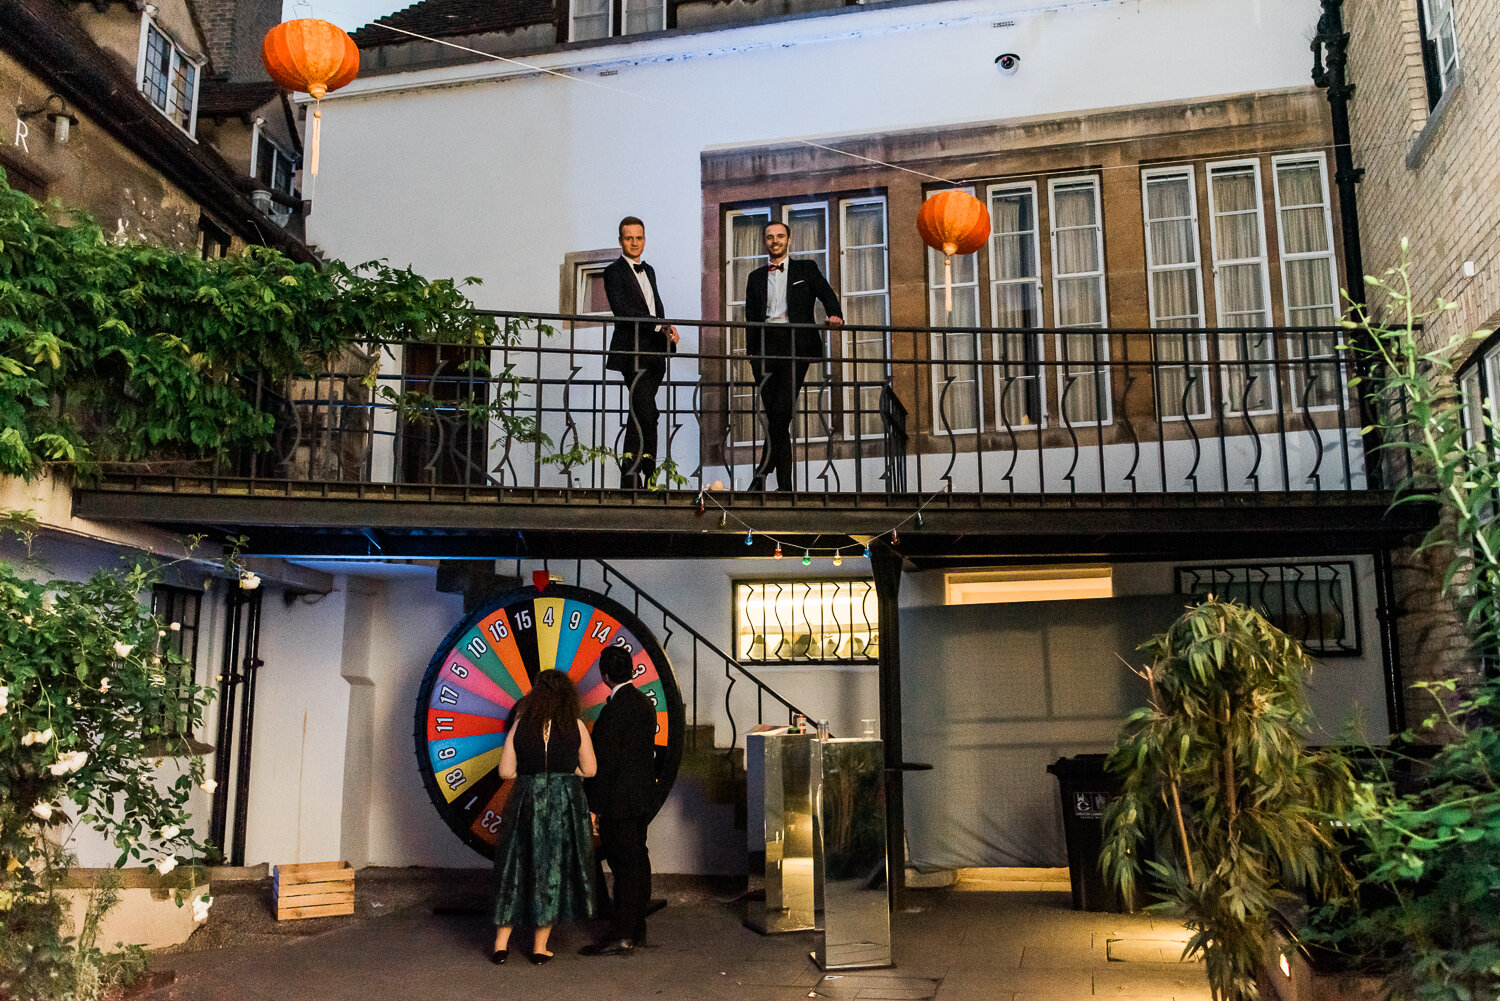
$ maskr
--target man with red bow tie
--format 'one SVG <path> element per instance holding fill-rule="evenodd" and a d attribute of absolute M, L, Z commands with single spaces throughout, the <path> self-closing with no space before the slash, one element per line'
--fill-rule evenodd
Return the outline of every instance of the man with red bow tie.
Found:
<path fill-rule="evenodd" d="M 775 472 L 779 491 L 793 491 L 793 459 L 790 429 L 797 401 L 811 363 L 826 356 L 823 333 L 813 325 L 815 302 L 823 303 L 829 327 L 841 328 L 843 321 L 838 298 L 814 261 L 789 259 L 789 226 L 776 220 L 766 226 L 763 238 L 770 262 L 748 275 L 745 298 L 747 356 L 767 418 L 768 446 L 747 489 L 763 491 L 768 473 Z"/>

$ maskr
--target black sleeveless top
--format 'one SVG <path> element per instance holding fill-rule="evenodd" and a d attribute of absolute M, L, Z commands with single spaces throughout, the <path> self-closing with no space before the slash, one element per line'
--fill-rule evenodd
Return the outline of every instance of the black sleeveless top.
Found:
<path fill-rule="evenodd" d="M 580 735 L 577 724 L 554 726 L 549 739 L 544 744 L 541 721 L 522 713 L 517 724 L 514 746 L 517 759 L 517 771 L 519 775 L 550 773 L 572 774 L 579 764 Z"/>

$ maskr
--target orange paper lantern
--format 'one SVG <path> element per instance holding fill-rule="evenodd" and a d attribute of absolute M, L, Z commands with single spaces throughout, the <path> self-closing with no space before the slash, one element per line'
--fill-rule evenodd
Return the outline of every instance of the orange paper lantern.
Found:
<path fill-rule="evenodd" d="M 286 90 L 307 92 L 315 101 L 309 126 L 308 149 L 308 172 L 313 179 L 318 174 L 321 116 L 320 100 L 328 93 L 354 81 L 359 69 L 359 51 L 352 38 L 335 24 L 318 19 L 306 18 L 282 23 L 270 29 L 262 43 L 262 62 L 273 80 Z"/>
<path fill-rule="evenodd" d="M 983 246 L 990 234 L 990 221 L 988 212 L 983 203 L 967 192 L 956 190 L 945 190 L 927 199 L 920 210 L 917 223 L 918 231 L 924 243 L 946 255 L 965 255 L 973 253 Z"/>
<path fill-rule="evenodd" d="M 272 28 L 263 40 L 262 57 L 266 69 L 274 81 L 287 90 L 307 92 L 316 100 L 354 80 L 359 70 L 359 51 L 352 38 L 337 26 L 324 20 L 305 18 L 282 23 Z"/>

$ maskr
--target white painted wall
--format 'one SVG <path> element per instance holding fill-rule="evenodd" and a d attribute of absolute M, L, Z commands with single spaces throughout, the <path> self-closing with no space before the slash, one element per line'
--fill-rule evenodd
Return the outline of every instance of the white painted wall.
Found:
<path fill-rule="evenodd" d="M 629 213 L 647 221 L 647 251 L 671 316 L 697 316 L 700 310 L 701 228 L 699 154 L 715 146 L 765 143 L 779 138 L 871 133 L 949 123 L 999 121 L 1307 85 L 1317 0 L 1085 0 L 953 0 L 892 8 L 849 8 L 834 15 L 539 55 L 526 61 L 563 77 L 496 62 L 360 79 L 324 101 L 322 164 L 308 225 L 311 241 L 350 263 L 383 257 L 433 276 L 479 276 L 485 283 L 475 296 L 484 307 L 556 311 L 559 267 L 568 251 L 614 247 L 616 220 Z M 999 75 L 993 59 L 1007 50 L 1023 56 L 1016 76 Z"/>

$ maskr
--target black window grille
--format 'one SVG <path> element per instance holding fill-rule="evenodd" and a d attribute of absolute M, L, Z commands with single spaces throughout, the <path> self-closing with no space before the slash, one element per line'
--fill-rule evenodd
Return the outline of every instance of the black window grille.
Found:
<path fill-rule="evenodd" d="M 1266 619 L 1302 644 L 1307 651 L 1320 657 L 1360 656 L 1361 648 L 1356 581 L 1352 562 L 1301 562 L 1297 563 L 1176 567 L 1177 594 L 1235 600 L 1260 612 Z"/>
<path fill-rule="evenodd" d="M 163 712 L 162 727 L 165 734 L 187 737 L 193 736 L 190 718 L 187 712 L 189 690 L 196 680 L 202 593 L 198 590 L 168 585 L 156 585 L 152 592 L 152 613 L 158 619 L 165 634 L 161 639 L 163 665 L 166 670 L 168 691 L 176 694 L 178 705 L 176 712 L 166 707 Z"/>
<path fill-rule="evenodd" d="M 853 578 L 828 580 L 735 581 L 735 648 L 738 661 L 749 664 L 861 664 L 879 661 L 878 615 L 873 581 Z M 793 551 L 787 558 L 799 558 L 801 554 Z"/>

